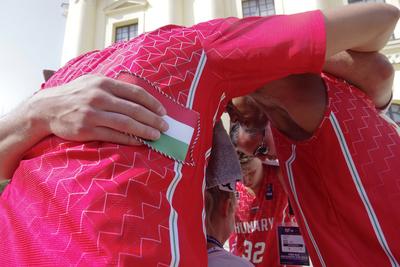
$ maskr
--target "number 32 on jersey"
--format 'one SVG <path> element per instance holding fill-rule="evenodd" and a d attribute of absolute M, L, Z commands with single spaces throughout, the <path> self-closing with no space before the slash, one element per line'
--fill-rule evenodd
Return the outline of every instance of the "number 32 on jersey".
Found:
<path fill-rule="evenodd" d="M 245 240 L 244 241 L 244 249 L 242 257 L 256 264 L 262 262 L 266 246 L 265 242 L 257 242 L 253 244 L 251 241 Z"/>

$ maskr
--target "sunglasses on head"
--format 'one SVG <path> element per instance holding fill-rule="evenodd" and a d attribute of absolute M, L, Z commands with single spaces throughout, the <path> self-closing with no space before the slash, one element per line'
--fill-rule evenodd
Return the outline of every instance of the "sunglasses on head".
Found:
<path fill-rule="evenodd" d="M 260 156 L 265 156 L 267 155 L 269 151 L 269 147 L 267 146 L 266 145 L 264 141 L 265 135 L 265 127 L 263 130 L 262 140 L 261 144 L 257 147 L 253 153 L 254 158 L 255 157 Z"/>

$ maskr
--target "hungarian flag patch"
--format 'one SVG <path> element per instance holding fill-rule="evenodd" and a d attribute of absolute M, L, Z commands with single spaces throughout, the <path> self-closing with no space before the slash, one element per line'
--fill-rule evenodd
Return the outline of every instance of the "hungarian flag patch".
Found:
<path fill-rule="evenodd" d="M 194 165 L 193 156 L 192 157 L 193 148 L 198 138 L 199 130 L 199 113 L 187 108 L 174 100 L 148 81 L 131 73 L 125 72 L 120 72 L 116 79 L 122 81 L 140 86 L 162 103 L 168 113 L 162 118 L 169 124 L 169 129 L 165 132 L 163 132 L 158 140 L 154 141 L 145 140 L 137 137 L 135 137 L 152 149 L 165 155 L 177 161 L 190 165 Z"/>

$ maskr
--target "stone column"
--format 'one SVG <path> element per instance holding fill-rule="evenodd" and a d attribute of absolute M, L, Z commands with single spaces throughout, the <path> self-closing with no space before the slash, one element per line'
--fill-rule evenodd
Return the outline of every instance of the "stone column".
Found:
<path fill-rule="evenodd" d="M 224 7 L 225 9 L 224 1 L 220 0 L 194 0 L 193 3 L 194 22 L 195 24 L 201 22 L 225 16 Z"/>
<path fill-rule="evenodd" d="M 145 31 L 150 31 L 169 24 L 184 25 L 183 12 L 184 7 L 182 2 L 187 0 L 148 0 L 148 7 L 145 14 Z"/>
<path fill-rule="evenodd" d="M 67 18 L 65 31 L 63 49 L 62 54 L 61 63 L 64 64 L 69 60 L 83 53 L 94 49 L 94 43 L 96 12 L 97 0 L 71 0 L 69 3 L 68 13 Z"/>

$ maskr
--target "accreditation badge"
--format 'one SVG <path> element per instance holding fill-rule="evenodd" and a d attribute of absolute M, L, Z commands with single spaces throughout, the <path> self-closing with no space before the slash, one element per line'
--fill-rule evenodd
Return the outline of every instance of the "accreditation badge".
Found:
<path fill-rule="evenodd" d="M 309 266 L 310 264 L 309 260 L 309 256 L 305 246 L 304 240 L 297 225 L 281 225 L 277 227 L 279 251 L 280 265 L 294 265 Z"/>

